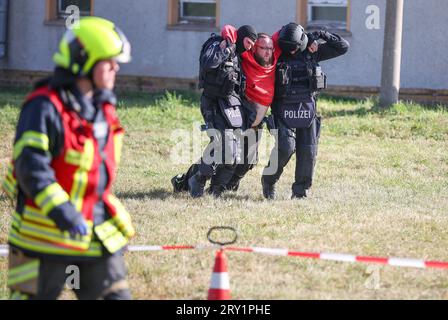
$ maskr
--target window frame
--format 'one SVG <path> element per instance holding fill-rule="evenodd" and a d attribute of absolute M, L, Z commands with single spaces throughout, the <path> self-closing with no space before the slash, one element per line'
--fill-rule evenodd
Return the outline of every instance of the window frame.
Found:
<path fill-rule="evenodd" d="M 330 31 L 346 33 L 349 35 L 352 33 L 350 32 L 351 26 L 351 0 L 346 0 L 347 4 L 346 6 L 347 10 L 345 28 L 338 28 L 330 27 L 325 24 L 320 25 L 311 23 L 310 26 L 308 22 L 310 13 L 309 14 L 310 6 L 308 0 L 296 0 L 296 19 L 297 23 L 301 25 L 305 28 L 314 29 L 325 27 Z M 327 2 L 332 0 L 320 0 L 323 2 Z M 334 6 L 333 4 L 329 4 L 329 6 Z M 316 0 L 314 1 L 320 1 Z"/>
<path fill-rule="evenodd" d="M 46 10 L 44 23 L 46 24 L 50 24 L 63 25 L 65 21 L 65 17 L 59 15 L 59 8 L 60 0 L 46 0 Z M 89 15 L 93 17 L 94 11 L 94 0 L 89 0 L 90 2 L 90 10 Z M 81 16 L 86 16 L 82 14 L 81 14 Z"/>
<path fill-rule="evenodd" d="M 183 4 L 186 3 L 199 3 L 208 4 L 208 3 L 217 5 L 217 1 L 215 0 L 179 0 L 179 23 L 182 23 L 182 21 L 186 21 L 186 23 L 194 23 L 198 22 L 205 21 L 215 22 L 216 18 L 216 8 L 215 11 L 215 15 L 213 16 L 202 17 L 200 16 L 189 16 L 185 17 L 183 13 L 184 7 L 183 9 Z"/>
<path fill-rule="evenodd" d="M 336 28 L 338 29 L 347 30 L 347 26 L 348 14 L 347 10 L 349 1 L 348 0 L 310 0 L 317 3 L 313 3 L 313 4 L 308 0 L 307 9 L 307 25 L 310 26 L 325 26 L 325 22 L 330 23 L 330 24 L 336 22 L 343 24 L 341 28 Z M 345 8 L 346 10 L 346 15 L 345 22 L 341 22 L 340 20 L 312 20 L 312 15 L 313 7 L 336 7 Z M 340 4 L 334 2 L 343 2 L 345 1 L 345 4 Z"/>
<path fill-rule="evenodd" d="M 64 0 L 56 0 L 57 6 L 56 12 L 59 19 L 64 19 L 68 16 L 65 12 L 65 10 L 61 10 L 62 2 Z M 80 16 L 87 16 L 92 15 L 91 12 L 93 10 L 88 11 L 88 12 L 80 10 Z M 92 2 L 93 1 L 89 0 L 90 1 L 90 5 L 92 6 Z"/>
<path fill-rule="evenodd" d="M 189 1 L 187 0 L 168 0 L 168 19 L 167 28 L 170 30 L 183 30 L 187 31 L 191 30 L 196 31 L 216 31 L 220 26 L 220 8 L 221 0 L 208 1 L 194 0 Z M 181 19 L 181 2 L 202 2 L 206 3 L 215 2 L 216 4 L 215 19 Z"/>

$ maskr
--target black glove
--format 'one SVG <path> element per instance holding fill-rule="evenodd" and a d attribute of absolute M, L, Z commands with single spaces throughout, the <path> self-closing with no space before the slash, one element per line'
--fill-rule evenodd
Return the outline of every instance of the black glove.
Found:
<path fill-rule="evenodd" d="M 83 217 L 74 207 L 70 202 L 66 202 L 54 208 L 49 212 L 48 216 L 54 221 L 56 225 L 60 230 L 65 231 L 73 229 L 76 226 L 81 225 L 86 222 Z"/>
<path fill-rule="evenodd" d="M 316 31 L 312 33 L 315 38 L 316 42 L 319 39 L 321 39 L 325 41 L 326 42 L 334 42 L 339 41 L 339 36 L 338 36 L 327 31 L 323 29 L 322 30 Z"/>
<path fill-rule="evenodd" d="M 307 47 L 307 48 L 311 46 L 313 42 L 318 40 L 319 38 L 319 34 L 318 36 L 317 32 L 312 32 L 314 33 L 307 33 L 308 40 Z"/>
<path fill-rule="evenodd" d="M 230 54 L 231 54 L 235 53 L 236 49 L 236 44 L 232 43 L 229 39 L 225 39 L 226 43 L 226 48 L 224 50 Z"/>

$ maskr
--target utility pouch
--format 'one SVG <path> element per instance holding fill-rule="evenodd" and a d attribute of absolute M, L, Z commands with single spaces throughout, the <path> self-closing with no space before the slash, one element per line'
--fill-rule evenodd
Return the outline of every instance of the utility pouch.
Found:
<path fill-rule="evenodd" d="M 243 121 L 241 110 L 241 102 L 239 98 L 231 95 L 225 98 L 218 99 L 218 103 L 220 110 L 230 126 L 234 128 L 238 128 L 242 127 Z"/>
<path fill-rule="evenodd" d="M 312 75 L 310 83 L 311 89 L 313 91 L 325 89 L 327 88 L 327 77 L 325 73 L 324 74 L 320 66 L 316 66 L 313 71 L 313 75 Z"/>

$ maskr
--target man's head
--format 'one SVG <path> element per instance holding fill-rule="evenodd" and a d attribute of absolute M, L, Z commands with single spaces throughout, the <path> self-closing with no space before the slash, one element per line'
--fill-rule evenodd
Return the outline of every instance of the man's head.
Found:
<path fill-rule="evenodd" d="M 302 26 L 295 23 L 290 23 L 282 27 L 279 34 L 279 40 L 278 42 L 281 49 L 286 52 L 293 53 L 297 52 L 299 50 L 302 52 L 307 48 L 308 38 Z"/>
<path fill-rule="evenodd" d="M 126 63 L 131 60 L 130 51 L 130 45 L 125 35 L 110 21 L 97 17 L 85 17 L 80 20 L 79 27 L 66 31 L 59 45 L 59 51 L 52 57 L 57 67 L 62 68 L 68 71 L 78 79 L 89 79 L 94 87 L 101 89 L 112 89 L 114 85 L 116 72 L 119 70 L 118 63 Z"/>
<path fill-rule="evenodd" d="M 257 33 L 255 29 L 251 26 L 249 25 L 244 25 L 237 30 L 237 38 L 236 47 L 237 53 L 241 54 L 245 51 L 250 50 L 253 46 L 257 38 Z"/>
<path fill-rule="evenodd" d="M 262 66 L 266 67 L 272 65 L 273 60 L 274 44 L 270 36 L 264 33 L 259 33 L 253 49 L 254 55 L 255 60 Z"/>

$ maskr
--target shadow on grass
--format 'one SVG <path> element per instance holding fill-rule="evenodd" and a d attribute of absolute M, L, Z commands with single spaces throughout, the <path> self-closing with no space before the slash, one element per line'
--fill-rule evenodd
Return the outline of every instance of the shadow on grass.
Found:
<path fill-rule="evenodd" d="M 250 201 L 248 200 L 255 201 L 259 201 L 257 200 L 264 201 L 261 199 L 255 198 L 248 195 L 241 195 L 236 192 L 227 192 L 223 194 L 221 198 L 223 200 L 231 200 L 246 201 Z"/>
<path fill-rule="evenodd" d="M 164 189 L 159 188 L 157 189 L 150 190 L 146 192 L 117 192 L 116 196 L 121 199 L 131 199 L 142 200 L 147 198 L 151 199 L 155 199 L 164 200 L 168 198 L 173 196 L 173 193 L 168 191 Z"/>

